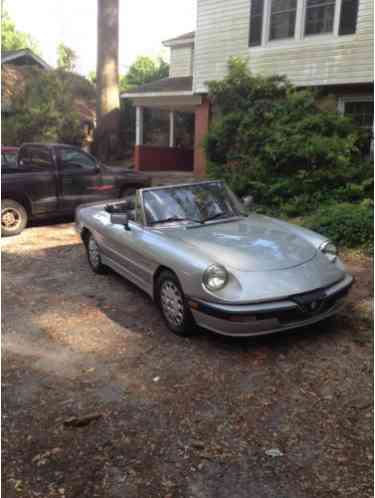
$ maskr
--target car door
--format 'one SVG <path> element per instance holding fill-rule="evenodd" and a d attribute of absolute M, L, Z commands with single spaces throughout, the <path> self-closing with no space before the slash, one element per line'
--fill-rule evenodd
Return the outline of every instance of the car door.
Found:
<path fill-rule="evenodd" d="M 113 197 L 113 185 L 103 184 L 101 170 L 95 158 L 85 152 L 73 147 L 59 147 L 57 151 L 57 160 L 58 160 L 61 201 L 63 209 L 67 211 L 74 211 L 76 207 L 82 204 L 108 199 Z"/>
<path fill-rule="evenodd" d="M 153 276 L 156 264 L 150 255 L 150 251 L 148 248 L 148 239 L 149 235 L 143 224 L 143 219 L 139 201 L 139 192 L 137 192 L 135 205 L 135 209 L 128 213 L 129 217 L 129 230 L 126 230 L 124 226 L 111 223 L 109 214 L 109 222 L 105 225 L 102 242 L 102 248 L 104 255 L 110 258 L 112 267 L 127 278 L 148 292 L 152 292 Z"/>
<path fill-rule="evenodd" d="M 23 176 L 22 182 L 24 191 L 28 196 L 32 204 L 33 215 L 52 213 L 58 210 L 57 174 L 54 162 L 49 148 L 41 145 L 32 145 L 21 148 L 18 157 L 17 172 L 22 173 L 31 173 Z"/>

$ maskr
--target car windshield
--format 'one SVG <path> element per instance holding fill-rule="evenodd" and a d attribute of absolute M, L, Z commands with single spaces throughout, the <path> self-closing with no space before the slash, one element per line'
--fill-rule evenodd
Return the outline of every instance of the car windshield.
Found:
<path fill-rule="evenodd" d="M 205 223 L 212 220 L 216 220 L 234 217 L 241 215 L 241 205 L 233 193 L 229 191 L 223 182 L 209 182 L 197 184 L 187 185 L 151 190 L 146 190 L 143 194 L 144 207 L 147 224 L 151 225 L 173 223 Z"/>

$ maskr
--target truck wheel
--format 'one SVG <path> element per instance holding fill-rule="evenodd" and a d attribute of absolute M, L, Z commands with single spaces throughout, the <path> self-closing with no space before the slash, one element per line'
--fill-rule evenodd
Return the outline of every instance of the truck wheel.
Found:
<path fill-rule="evenodd" d="M 2 200 L 1 213 L 1 232 L 2 236 L 8 236 L 17 235 L 21 233 L 27 225 L 28 217 L 27 213 L 24 207 L 19 203 L 15 201 L 6 199 Z"/>
<path fill-rule="evenodd" d="M 157 288 L 159 305 L 168 328 L 177 335 L 185 337 L 192 336 L 196 331 L 196 326 L 190 309 L 187 303 L 179 282 L 176 276 L 172 272 L 165 270 L 160 275 Z"/>

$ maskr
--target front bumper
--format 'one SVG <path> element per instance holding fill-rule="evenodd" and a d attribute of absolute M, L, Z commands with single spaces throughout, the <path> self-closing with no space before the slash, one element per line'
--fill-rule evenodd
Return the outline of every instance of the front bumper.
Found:
<path fill-rule="evenodd" d="M 342 306 L 353 282 L 353 277 L 347 274 L 343 280 L 329 287 L 303 294 L 292 296 L 285 300 L 258 304 L 234 305 L 220 304 L 198 300 L 189 300 L 191 310 L 197 325 L 222 335 L 231 336 L 258 336 L 271 334 L 277 332 L 305 326 L 318 322 L 335 314 Z"/>

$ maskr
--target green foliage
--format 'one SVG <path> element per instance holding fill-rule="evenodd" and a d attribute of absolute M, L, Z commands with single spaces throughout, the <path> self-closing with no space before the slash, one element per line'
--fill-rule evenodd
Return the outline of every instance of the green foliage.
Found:
<path fill-rule="evenodd" d="M 87 80 L 91 83 L 95 85 L 97 77 L 96 70 L 92 70 L 88 73 L 87 78 Z"/>
<path fill-rule="evenodd" d="M 28 33 L 23 32 L 17 30 L 15 24 L 11 19 L 6 9 L 2 9 L 1 24 L 1 40 L 2 50 L 15 50 L 28 48 L 34 52 L 39 55 L 40 51 L 37 44 Z"/>
<path fill-rule="evenodd" d="M 281 76 L 264 77 L 252 75 L 247 68 L 247 61 L 232 58 L 229 63 L 229 75 L 222 81 L 209 83 L 209 89 L 214 111 L 213 121 L 204 144 L 208 159 L 207 168 L 209 178 L 224 178 L 238 195 L 252 194 L 260 211 L 278 215 L 299 216 L 314 212 L 325 202 L 357 202 L 373 196 L 373 181 L 372 168 L 361 156 L 366 137 L 349 119 L 336 113 L 322 110 L 317 106 L 316 95 L 311 91 L 297 89 Z"/>
<path fill-rule="evenodd" d="M 57 64 L 58 68 L 63 70 L 70 71 L 74 71 L 76 63 L 77 57 L 75 51 L 62 43 L 57 46 Z"/>
<path fill-rule="evenodd" d="M 74 111 L 74 99 L 67 83 L 61 76 L 59 71 L 45 71 L 33 68 L 25 82 L 23 91 L 18 92 L 12 101 L 12 115 L 6 119 L 2 128 L 2 144 L 19 145 L 25 142 L 60 142 L 79 145 L 83 139 L 79 114 Z"/>
<path fill-rule="evenodd" d="M 133 87 L 168 77 L 169 71 L 169 65 L 164 60 L 160 58 L 156 61 L 149 57 L 145 56 L 139 56 L 129 68 L 128 72 L 120 78 L 120 90 L 123 92 Z"/>
<path fill-rule="evenodd" d="M 59 79 L 65 86 L 66 90 L 76 98 L 92 100 L 96 100 L 96 92 L 94 84 L 84 77 L 76 73 L 67 71 L 63 69 L 56 70 Z"/>
<path fill-rule="evenodd" d="M 367 200 L 358 204 L 342 203 L 334 204 L 321 207 L 317 212 L 304 220 L 304 224 L 313 230 L 325 235 L 336 243 L 348 247 L 352 248 L 360 246 L 373 246 L 374 232 L 374 215 L 373 208 Z"/>

